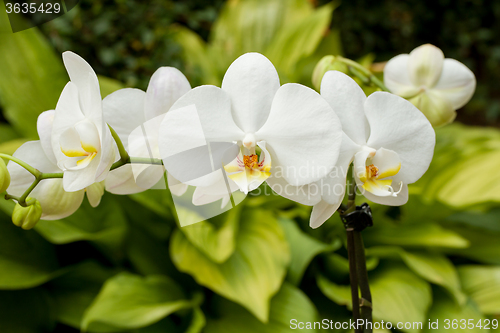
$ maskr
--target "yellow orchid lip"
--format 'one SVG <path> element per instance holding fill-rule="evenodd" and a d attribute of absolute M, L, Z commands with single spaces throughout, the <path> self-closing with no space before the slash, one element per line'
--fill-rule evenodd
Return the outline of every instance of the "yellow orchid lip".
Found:
<path fill-rule="evenodd" d="M 259 156 L 251 151 L 249 155 L 244 155 L 240 152 L 238 156 L 230 163 L 224 166 L 225 171 L 228 173 L 228 177 L 235 182 L 244 193 L 251 191 L 256 188 L 266 180 L 271 174 L 271 158 L 264 145 L 263 142 L 261 147 L 262 151 L 259 163 Z"/>

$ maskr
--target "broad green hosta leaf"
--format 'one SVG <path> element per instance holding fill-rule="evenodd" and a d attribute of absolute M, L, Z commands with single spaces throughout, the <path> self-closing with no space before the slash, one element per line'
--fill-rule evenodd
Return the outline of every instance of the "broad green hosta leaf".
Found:
<path fill-rule="evenodd" d="M 172 29 L 174 38 L 183 48 L 188 74 L 195 76 L 200 76 L 204 84 L 219 84 L 230 63 L 245 52 L 259 52 L 269 57 L 280 73 L 284 76 L 283 81 L 287 82 L 301 77 L 301 72 L 297 68 L 300 62 L 313 54 L 320 43 L 330 24 L 332 12 L 334 8 L 333 4 L 326 5 L 315 10 L 308 0 L 253 0 L 243 1 L 231 0 L 226 3 L 212 29 L 208 45 L 193 32 L 177 26 Z"/>
<path fill-rule="evenodd" d="M 61 56 L 55 54 L 51 46 L 37 29 L 33 28 L 13 34 L 2 34 L 0 41 L 0 78 L 0 94 L 4 110 L 5 116 L 16 130 L 31 139 L 37 139 L 36 122 L 38 116 L 41 112 L 55 108 L 57 101 L 62 90 L 69 79 L 63 66 Z"/>
<path fill-rule="evenodd" d="M 71 268 L 67 273 L 49 282 L 49 287 L 51 291 L 51 297 L 53 301 L 56 319 L 60 322 L 73 327 L 79 329 L 85 311 L 97 295 L 106 279 L 112 276 L 113 272 L 104 268 L 95 262 L 85 262 Z"/>
<path fill-rule="evenodd" d="M 179 228 L 194 246 L 213 261 L 217 263 L 223 263 L 233 254 L 236 244 L 235 244 L 241 213 L 242 205 L 239 205 L 223 214 L 213 218 L 208 221 L 204 221 Z M 177 214 L 194 214 L 196 213 L 186 210 L 177 210 Z M 217 223 L 221 225 L 218 227 L 213 223 Z"/>
<path fill-rule="evenodd" d="M 55 325 L 54 319 L 51 314 L 51 303 L 46 291 L 41 288 L 34 288 L 34 289 L 14 291 L 0 291 L 0 329 L 2 333 L 29 333 L 52 332 Z"/>
<path fill-rule="evenodd" d="M 458 268 L 464 291 L 475 301 L 482 313 L 494 315 L 500 313 L 500 266 L 462 266 Z"/>
<path fill-rule="evenodd" d="M 397 245 L 405 247 L 425 247 L 429 246 L 433 247 L 452 248 L 467 248 L 470 242 L 465 238 L 452 230 L 446 229 L 436 224 L 425 222 L 419 224 L 399 224 L 401 225 L 386 224 L 382 227 L 368 229 L 363 233 L 367 244 L 374 245 L 386 244 L 387 245 Z"/>
<path fill-rule="evenodd" d="M 459 304 L 465 304 L 466 297 L 461 290 L 460 281 L 456 270 L 452 263 L 444 256 L 438 253 L 432 253 L 420 251 L 406 251 L 399 247 L 380 246 L 367 249 L 367 256 L 383 257 L 382 258 L 398 256 L 404 261 L 407 266 L 420 276 L 430 282 L 441 286 L 448 290 Z"/>
<path fill-rule="evenodd" d="M 437 140 L 434 158 L 427 173 L 416 184 L 412 190 L 420 192 L 423 198 L 429 201 L 436 199 L 455 207 L 463 207 L 485 202 L 500 202 L 500 195 L 498 189 L 500 185 L 500 175 L 496 171 L 496 167 L 500 161 L 500 131 L 493 129 L 470 127 L 458 124 L 453 124 L 437 130 Z"/>
<path fill-rule="evenodd" d="M 187 76 L 191 79 L 191 77 L 199 77 L 202 84 L 220 85 L 221 81 L 221 74 L 208 56 L 206 48 L 208 47 L 201 37 L 191 30 L 182 26 L 175 25 L 171 27 L 172 38 L 183 48 L 183 56 L 185 64 Z"/>
<path fill-rule="evenodd" d="M 228 302 L 223 303 L 221 314 L 221 318 L 216 320 L 209 320 L 204 333 L 232 333 L 236 332 L 243 333 L 280 333 L 291 332 L 292 320 L 295 319 L 299 322 L 305 323 L 318 321 L 318 315 L 313 303 L 309 299 L 301 290 L 285 282 L 280 291 L 272 298 L 270 308 L 269 321 L 266 325 L 260 322 L 244 309 Z M 300 330 L 297 331 L 315 332 L 320 330 L 310 329 Z"/>
<path fill-rule="evenodd" d="M 282 30 L 267 47 L 265 53 L 276 66 L 279 72 L 284 74 L 293 81 L 298 75 L 296 66 L 299 61 L 314 53 L 330 23 L 334 7 L 332 3 L 319 8 L 307 17 L 300 21 L 294 22 L 294 25 Z"/>
<path fill-rule="evenodd" d="M 314 257 L 320 253 L 330 251 L 334 251 L 340 247 L 342 242 L 338 239 L 331 245 L 323 243 L 308 235 L 302 231 L 300 229 L 294 221 L 286 218 L 280 218 L 279 221 L 284 231 L 289 244 L 290 244 L 291 256 L 291 260 L 287 278 L 292 284 L 297 285 L 299 284 L 306 269 Z"/>
<path fill-rule="evenodd" d="M 92 208 L 85 197 L 81 208 L 74 214 L 62 220 L 50 221 L 42 221 L 36 225 L 36 230 L 49 241 L 55 244 L 64 244 L 77 241 L 86 240 L 92 241 L 110 248 L 115 249 L 120 246 L 127 228 L 125 216 L 114 198 L 109 196 L 104 196 L 98 208 Z"/>
<path fill-rule="evenodd" d="M 465 305 L 460 306 L 447 297 L 438 295 L 434 299 L 433 304 L 429 312 L 429 317 L 427 322 L 424 322 L 424 328 L 423 332 L 427 333 L 436 332 L 444 332 L 477 333 L 484 332 L 485 330 L 475 326 L 480 320 L 484 320 L 484 317 L 473 302 L 469 300 Z M 457 322 L 457 328 L 455 329 L 451 326 L 454 320 Z M 432 324 L 432 328 L 429 328 L 429 320 Z M 449 327 L 449 329 L 445 329 L 445 327 Z M 490 332 L 492 330 L 486 330 Z"/>
<path fill-rule="evenodd" d="M 381 320 L 388 321 L 394 324 L 401 322 L 425 322 L 428 310 L 432 301 L 431 289 L 428 283 L 404 267 L 392 267 L 377 273 L 370 276 L 370 284 L 373 301 L 373 315 L 376 320 Z M 351 306 L 350 287 L 337 285 L 323 277 L 319 276 L 317 281 L 319 287 L 326 296 L 338 304 Z M 403 332 L 419 332 L 418 329 L 402 329 Z"/>
<path fill-rule="evenodd" d="M 225 262 L 220 264 L 213 261 L 190 242 L 180 230 L 176 230 L 172 236 L 170 251 L 173 262 L 179 270 L 193 276 L 198 283 L 211 289 L 221 295 L 244 306 L 264 323 L 268 321 L 270 299 L 279 289 L 283 281 L 290 258 L 290 251 L 283 231 L 277 220 L 269 211 L 255 210 L 243 211 L 236 243 L 236 248 L 234 252 Z"/>
<path fill-rule="evenodd" d="M 26 231 L 14 226 L 8 217 L 0 212 L 0 289 L 22 289 L 35 287 L 48 281 L 61 273 L 57 261 L 54 246 L 45 240 L 34 231 Z"/>
<path fill-rule="evenodd" d="M 100 292 L 85 313 L 82 322 L 82 330 L 86 331 L 107 332 L 116 332 L 117 328 L 126 329 L 133 329 L 148 326 L 177 311 L 195 306 L 193 301 L 186 299 L 179 286 L 172 280 L 162 275 L 142 277 L 128 273 L 121 273 L 107 280 Z"/>

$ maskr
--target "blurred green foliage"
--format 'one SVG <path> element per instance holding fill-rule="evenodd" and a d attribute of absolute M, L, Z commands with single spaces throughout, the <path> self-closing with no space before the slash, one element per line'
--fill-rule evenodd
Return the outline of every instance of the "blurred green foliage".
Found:
<path fill-rule="evenodd" d="M 350 320 L 345 231 L 337 215 L 317 230 L 308 228 L 309 208 L 274 195 L 251 196 L 235 209 L 208 221 L 179 228 L 168 191 L 151 191 L 129 196 L 105 195 L 99 207 L 93 210 L 87 202 L 72 216 L 60 221 L 42 221 L 30 232 L 15 227 L 10 220 L 14 203 L 0 199 L 0 332 L 8 332 L 136 332 L 145 333 L 166 332 L 211 333 L 290 332 L 290 319 L 305 322 L 326 318 L 336 321 Z M 0 151 L 12 153 L 26 139 L 36 139 L 36 117 L 44 110 L 54 108 L 61 90 L 68 78 L 60 60 L 60 52 L 71 48 L 89 61 L 99 74 L 103 96 L 126 85 L 144 88 L 151 74 L 160 65 L 176 65 L 185 71 L 193 84 L 219 83 L 227 66 L 244 51 L 261 51 L 274 61 L 283 82 L 296 80 L 309 85 L 314 63 L 325 55 L 343 52 L 355 59 L 373 50 L 381 61 L 422 43 L 408 26 L 434 33 L 425 23 L 437 14 L 421 4 L 415 7 L 391 0 L 378 7 L 373 2 L 355 1 L 316 7 L 306 0 L 235 0 L 225 3 L 215 24 L 220 3 L 208 4 L 202 1 L 135 3 L 122 1 L 82 2 L 79 8 L 41 28 L 0 38 L 0 103 L 8 123 L 0 123 Z M 410 203 L 398 208 L 372 204 L 375 226 L 364 231 L 373 294 L 375 319 L 394 322 L 438 320 L 500 318 L 500 177 L 496 167 L 500 164 L 500 131 L 456 124 L 438 130 L 435 157 L 426 175 L 410 188 Z M 478 59 L 438 34 L 422 42 L 444 39 L 439 46 L 466 63 Z M 459 9 L 447 11 L 443 23 L 464 14 Z M 462 3 L 473 15 L 482 1 Z M 482 55 L 495 49 L 485 40 Z M 377 17 L 390 7 L 396 14 Z M 480 84 L 489 85 L 479 70 Z M 368 56 L 362 61 L 369 66 L 374 57 Z M 448 1 L 437 1 L 432 6 L 445 6 Z M 478 15 L 495 15 L 494 8 Z M 332 9 L 334 30 L 329 30 Z M 478 328 L 458 332 L 483 332 Z M 396 47 L 400 37 L 407 40 Z M 420 332 L 412 328 L 403 332 Z"/>

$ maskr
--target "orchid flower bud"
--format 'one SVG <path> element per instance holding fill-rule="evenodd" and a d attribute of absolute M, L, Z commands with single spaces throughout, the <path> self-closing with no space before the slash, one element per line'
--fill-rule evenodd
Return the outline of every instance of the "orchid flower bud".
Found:
<path fill-rule="evenodd" d="M 2 193 L 6 191 L 10 184 L 10 174 L 7 169 L 6 165 L 2 158 L 0 158 L 0 193 Z"/>
<path fill-rule="evenodd" d="M 27 202 L 28 206 L 26 207 L 21 206 L 18 202 L 15 207 L 12 216 L 12 220 L 15 225 L 24 229 L 25 230 L 29 230 L 33 228 L 37 224 L 40 219 L 42 214 L 42 210 L 41 205 L 39 201 L 33 198 L 28 198 L 26 202 Z"/>
<path fill-rule="evenodd" d="M 342 72 L 346 74 L 348 73 L 348 68 L 346 64 L 342 62 L 336 60 L 336 57 L 332 55 L 328 55 L 323 57 L 317 64 L 314 69 L 312 76 L 312 81 L 313 85 L 318 92 L 320 89 L 322 79 L 325 73 L 329 71 L 334 70 Z"/>

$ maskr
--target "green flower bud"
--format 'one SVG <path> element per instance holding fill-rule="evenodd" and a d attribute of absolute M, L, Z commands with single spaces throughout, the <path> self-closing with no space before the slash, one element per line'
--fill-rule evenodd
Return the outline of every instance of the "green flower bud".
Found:
<path fill-rule="evenodd" d="M 348 69 L 347 65 L 342 62 L 336 60 L 336 57 L 332 55 L 329 55 L 322 58 L 317 64 L 313 72 L 312 81 L 313 85 L 318 92 L 321 86 L 321 82 L 323 77 L 325 73 L 331 70 L 336 70 L 348 74 Z"/>
<path fill-rule="evenodd" d="M 5 163 L 1 157 L 0 160 L 0 193 L 2 193 L 6 191 L 10 184 L 10 175 L 8 171 Z"/>
<path fill-rule="evenodd" d="M 33 198 L 28 198 L 27 201 L 28 206 L 24 207 L 17 203 L 14 209 L 12 216 L 12 220 L 15 225 L 22 228 L 26 230 L 32 229 L 36 225 L 40 219 L 42 214 L 42 209 L 39 201 Z"/>

